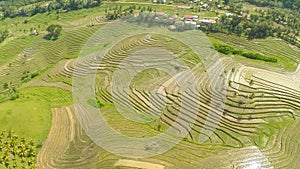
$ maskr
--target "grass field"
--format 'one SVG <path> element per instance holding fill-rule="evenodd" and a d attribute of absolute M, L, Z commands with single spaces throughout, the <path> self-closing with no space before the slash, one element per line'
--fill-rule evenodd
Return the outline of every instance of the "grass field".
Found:
<path fill-rule="evenodd" d="M 48 134 L 51 124 L 52 117 L 51 114 L 51 108 L 57 107 L 61 107 L 65 105 L 69 105 L 72 104 L 72 98 L 70 93 L 61 89 L 56 88 L 44 87 L 33 87 L 29 88 L 25 88 L 19 91 L 21 97 L 13 101 L 8 101 L 0 104 L 0 130 L 14 130 L 17 135 L 27 137 L 25 138 L 33 139 L 36 144 L 42 144 L 46 138 Z"/>

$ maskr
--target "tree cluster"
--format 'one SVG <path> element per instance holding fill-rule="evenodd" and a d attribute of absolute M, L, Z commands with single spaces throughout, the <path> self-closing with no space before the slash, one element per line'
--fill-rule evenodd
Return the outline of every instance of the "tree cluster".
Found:
<path fill-rule="evenodd" d="M 9 168 L 35 168 L 36 154 L 36 148 L 32 140 L 30 141 L 29 141 L 22 137 L 21 138 L 16 135 L 13 131 L 2 131 L 0 134 L 0 168 L 4 167 Z"/>
<path fill-rule="evenodd" d="M 280 7 L 292 9 L 299 10 L 300 8 L 300 0 L 245 0 L 245 1 L 255 5 L 260 6 L 267 7 L 265 6 L 274 7 Z"/>
<path fill-rule="evenodd" d="M 239 36 L 243 35 L 248 37 L 248 39 L 261 38 L 265 38 L 270 36 L 274 36 L 274 33 L 276 30 L 272 22 L 264 18 L 259 17 L 256 15 L 251 15 L 251 19 L 249 20 L 240 16 L 226 17 L 228 16 L 223 15 L 217 22 L 216 24 L 203 24 L 201 28 L 202 30 L 212 32 L 219 32 L 229 34 L 235 34 Z"/>
<path fill-rule="evenodd" d="M 287 17 L 276 17 L 275 12 L 271 12 L 264 15 L 251 14 L 250 17 L 251 18 L 235 15 L 231 17 L 228 17 L 224 15 L 218 20 L 216 24 L 202 24 L 200 29 L 207 32 L 219 32 L 227 34 L 234 34 L 238 36 L 245 36 L 249 39 L 262 38 L 273 37 L 277 37 L 282 39 L 296 46 L 300 47 L 300 43 L 296 36 L 299 36 L 299 21 L 297 18 Z M 275 22 L 284 25 L 281 27 L 275 26 Z"/>
<path fill-rule="evenodd" d="M 145 11 L 141 11 L 138 15 L 134 16 L 135 15 L 129 15 L 123 18 L 124 19 L 129 22 L 134 22 L 140 24 L 145 24 L 149 26 L 167 26 L 175 24 L 175 20 L 170 19 L 170 17 L 169 15 L 153 12 Z M 178 27 L 184 27 L 183 23 L 179 22 L 177 24 Z"/>
<path fill-rule="evenodd" d="M 114 20 L 130 14 L 133 14 L 134 10 L 136 10 L 136 6 L 134 5 L 128 7 L 124 9 L 122 5 L 118 6 L 117 6 L 105 9 L 106 17 L 106 19 L 110 20 Z"/>
<path fill-rule="evenodd" d="M 237 55 L 243 56 L 250 59 L 260 60 L 268 62 L 276 63 L 277 61 L 277 59 L 273 57 L 264 56 L 264 55 L 257 53 L 249 52 L 245 52 L 241 50 L 238 50 L 234 48 L 233 47 L 228 45 L 224 45 L 214 44 L 214 46 L 217 51 L 226 55 L 232 54 Z"/>
<path fill-rule="evenodd" d="M 58 39 L 58 38 L 60 35 L 62 30 L 62 26 L 61 25 L 57 25 L 53 24 L 49 26 L 48 26 L 46 30 L 48 31 L 48 34 L 44 37 L 49 40 L 54 40 Z"/>
<path fill-rule="evenodd" d="M 4 18 L 8 17 L 25 16 L 32 16 L 38 13 L 43 13 L 48 12 L 54 10 L 61 11 L 65 11 L 76 10 L 86 8 L 96 7 L 101 5 L 101 0 L 71 0 L 67 1 L 63 0 L 53 0 L 49 2 L 50 1 L 44 0 L 21 0 L 19 1 L 9 0 L 7 1 L 0 1 L 0 12 L 3 12 L 3 16 Z"/>
<path fill-rule="evenodd" d="M 1 32 L 0 33 L 0 44 L 2 42 L 8 37 L 9 33 L 6 29 L 5 31 Z"/>
<path fill-rule="evenodd" d="M 229 17 L 225 15 L 218 19 L 216 24 L 201 24 L 201 30 L 208 32 L 219 32 L 227 34 L 234 34 L 238 36 L 245 36 L 249 39 L 260 38 L 273 37 L 277 37 L 282 39 L 293 45 L 300 47 L 300 41 L 296 38 L 299 37 L 300 31 L 300 10 L 294 6 L 299 2 L 296 0 L 288 0 L 283 2 L 283 0 L 252 0 L 243 0 L 259 6 L 274 6 L 274 8 L 271 7 L 266 10 L 258 9 L 254 10 L 259 14 L 249 14 L 249 10 L 243 8 L 242 1 L 232 0 L 225 0 L 224 2 L 226 9 L 235 15 Z M 211 5 L 220 5 L 220 2 L 214 2 L 216 3 Z M 282 9 L 283 7 L 287 8 L 293 6 L 293 8 L 287 9 Z M 216 14 L 219 15 L 219 14 L 216 10 Z M 260 5 L 256 3 L 263 3 Z M 272 4 L 272 3 L 278 4 L 276 5 Z M 294 4 L 294 5 L 287 5 L 289 4 Z"/>

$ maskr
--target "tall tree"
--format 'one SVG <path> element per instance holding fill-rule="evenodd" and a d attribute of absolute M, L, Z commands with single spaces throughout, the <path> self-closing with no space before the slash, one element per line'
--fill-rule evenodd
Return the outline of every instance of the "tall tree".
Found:
<path fill-rule="evenodd" d="M 224 0 L 224 4 L 228 5 L 229 4 L 233 1 L 231 0 Z"/>
<path fill-rule="evenodd" d="M 53 24 L 49 26 L 49 28 L 48 26 L 46 30 L 48 31 L 48 34 L 46 38 L 50 40 L 52 39 L 55 40 L 60 36 L 62 30 L 62 26 L 60 25 L 55 25 Z"/>

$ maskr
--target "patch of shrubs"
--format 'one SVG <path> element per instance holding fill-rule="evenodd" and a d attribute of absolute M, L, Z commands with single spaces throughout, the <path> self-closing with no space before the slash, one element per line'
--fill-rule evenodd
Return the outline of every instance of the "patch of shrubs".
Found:
<path fill-rule="evenodd" d="M 39 72 L 34 72 L 30 74 L 27 74 L 30 72 L 26 72 L 24 76 L 21 77 L 21 81 L 25 83 L 29 81 L 39 75 Z"/>
<path fill-rule="evenodd" d="M 5 31 L 0 33 L 0 44 L 2 42 L 8 37 L 9 33 L 7 30 Z"/>
<path fill-rule="evenodd" d="M 277 59 L 272 57 L 268 57 L 257 53 L 247 52 L 243 52 L 242 50 L 238 50 L 234 48 L 233 47 L 228 45 L 224 45 L 214 44 L 214 47 L 217 51 L 226 55 L 232 54 L 236 55 L 240 55 L 250 59 L 260 60 L 268 62 L 276 63 L 277 61 Z"/>
<path fill-rule="evenodd" d="M 15 89 L 17 88 L 13 88 L 10 93 L 9 100 L 15 100 L 19 98 L 19 92 Z"/>
<path fill-rule="evenodd" d="M 88 99 L 88 101 L 87 102 L 92 106 L 96 108 L 100 108 L 104 107 L 104 104 L 97 98 L 95 99 Z"/>
<path fill-rule="evenodd" d="M 277 61 L 277 59 L 275 58 L 267 57 L 257 53 L 243 53 L 242 56 L 252 59 L 265 61 L 268 62 L 276 63 Z"/>

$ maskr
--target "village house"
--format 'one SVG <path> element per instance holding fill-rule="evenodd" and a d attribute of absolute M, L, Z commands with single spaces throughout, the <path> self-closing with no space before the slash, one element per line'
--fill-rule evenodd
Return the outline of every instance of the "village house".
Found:
<path fill-rule="evenodd" d="M 189 15 L 185 15 L 184 18 L 184 23 L 187 24 L 191 24 L 196 25 L 198 20 L 198 16 Z"/>
<path fill-rule="evenodd" d="M 207 18 L 199 20 L 200 23 L 209 24 L 214 24 L 217 22 L 215 20 L 211 19 L 205 19 Z"/>

